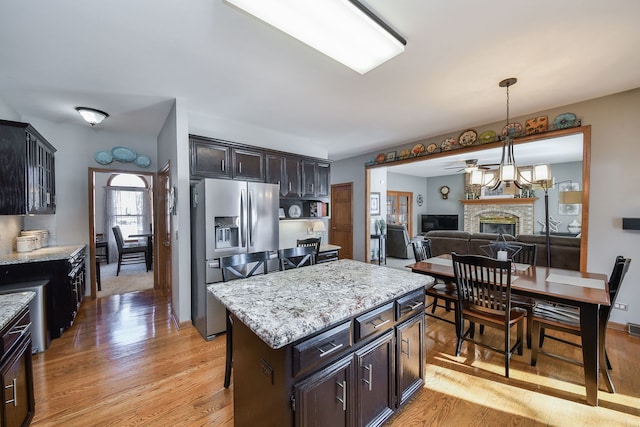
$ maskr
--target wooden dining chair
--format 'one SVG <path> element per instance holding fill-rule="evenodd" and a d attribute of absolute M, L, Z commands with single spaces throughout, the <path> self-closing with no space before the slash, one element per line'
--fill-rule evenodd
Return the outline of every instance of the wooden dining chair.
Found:
<path fill-rule="evenodd" d="M 122 232 L 119 226 L 117 225 L 112 228 L 116 242 L 118 253 L 118 263 L 116 276 L 118 276 L 122 265 L 129 264 L 140 263 L 144 262 L 147 266 L 146 271 L 149 271 L 149 264 L 147 259 L 148 255 L 147 244 L 131 243 L 125 243 Z"/>
<path fill-rule="evenodd" d="M 448 282 L 436 281 L 435 285 L 425 289 L 425 295 L 432 298 L 432 302 L 425 306 L 425 315 L 456 325 L 456 321 L 452 321 L 445 317 L 436 314 L 436 308 L 442 308 L 449 312 L 452 310 L 457 310 L 457 291 L 454 283 Z M 432 257 L 431 239 L 424 239 L 411 242 L 416 262 L 424 261 Z M 459 318 L 456 312 L 455 319 Z M 442 305 L 439 301 L 443 301 Z"/>
<path fill-rule="evenodd" d="M 289 269 L 312 265 L 316 264 L 316 250 L 312 245 L 307 247 L 298 247 L 282 249 L 278 250 L 279 266 L 280 272 Z"/>
<path fill-rule="evenodd" d="M 458 307 L 460 318 L 456 351 L 456 356 L 460 356 L 462 341 L 468 341 L 497 352 L 504 355 L 505 377 L 509 377 L 510 358 L 516 350 L 520 356 L 523 352 L 523 338 L 525 311 L 511 306 L 511 261 L 499 261 L 489 257 L 477 255 L 458 255 L 453 252 L 452 257 L 458 295 Z M 475 323 L 503 330 L 504 336 L 504 348 L 498 348 L 474 339 Z M 511 330 L 512 326 L 517 326 L 517 335 L 515 344 L 511 345 Z M 468 329 L 464 330 L 464 320 L 470 321 Z"/>
<path fill-rule="evenodd" d="M 318 257 L 320 250 L 321 242 L 321 238 L 308 238 L 306 239 L 298 239 L 297 242 L 296 246 L 299 247 L 306 247 L 310 246 L 314 248 L 315 248 L 316 254 L 316 258 Z"/>
<path fill-rule="evenodd" d="M 555 304 L 544 302 L 539 302 L 534 309 L 533 328 L 534 347 L 532 348 L 531 365 L 535 366 L 540 353 L 574 364 L 582 366 L 583 362 L 567 357 L 542 350 L 545 337 L 560 342 L 581 348 L 580 344 L 546 333 L 547 329 L 555 330 L 578 336 L 581 336 L 580 317 L 580 310 L 576 307 Z M 617 256 L 608 282 L 609 288 L 610 306 L 600 306 L 599 313 L 600 323 L 599 327 L 600 335 L 600 345 L 604 350 L 599 353 L 604 355 L 604 360 L 600 361 L 600 369 L 606 380 L 606 384 L 609 392 L 615 393 L 615 388 L 608 372 L 612 367 L 606 351 L 606 331 L 610 315 L 620 289 L 623 280 L 629 268 L 631 259 Z"/>
<path fill-rule="evenodd" d="M 491 242 L 489 245 L 490 251 L 495 255 L 498 250 L 507 250 L 509 259 L 513 262 L 535 266 L 536 260 L 537 248 L 535 244 L 531 244 L 509 241 L 500 241 L 498 242 Z M 525 309 L 527 313 L 526 332 L 526 343 L 529 350 L 532 346 L 532 333 L 533 311 L 537 301 L 532 298 L 518 295 L 512 295 L 512 306 Z M 483 333 L 483 328 L 481 325 L 479 333 Z"/>
<path fill-rule="evenodd" d="M 259 273 L 261 270 L 262 274 L 268 274 L 268 262 L 270 258 L 270 251 L 259 252 L 243 254 L 238 254 L 220 258 L 220 266 L 222 273 L 223 282 L 227 282 L 236 279 L 247 278 Z M 229 311 L 227 308 L 226 313 L 226 355 L 224 385 L 225 389 L 229 387 L 231 379 L 232 360 L 233 360 L 232 350 L 233 346 L 232 333 L 233 321 Z"/>

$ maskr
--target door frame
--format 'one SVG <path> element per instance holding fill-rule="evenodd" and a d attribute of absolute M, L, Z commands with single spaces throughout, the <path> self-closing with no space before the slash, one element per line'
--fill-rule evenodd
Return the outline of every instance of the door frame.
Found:
<path fill-rule="evenodd" d="M 88 192 L 89 240 L 89 259 L 90 281 L 91 299 L 97 299 L 97 294 L 95 249 L 95 178 L 97 173 L 118 174 L 134 174 L 152 178 L 152 186 L 151 186 L 153 201 L 152 207 L 153 211 L 152 216 L 153 224 L 157 224 L 157 173 L 151 172 L 117 169 L 96 168 L 88 167 Z M 153 271 L 154 289 L 157 289 L 158 283 L 157 270 L 156 266 L 157 262 L 153 262 Z M 157 260 L 158 249 L 157 244 L 153 246 L 153 257 Z M 153 226 L 153 241 L 157 241 L 157 227 Z"/>

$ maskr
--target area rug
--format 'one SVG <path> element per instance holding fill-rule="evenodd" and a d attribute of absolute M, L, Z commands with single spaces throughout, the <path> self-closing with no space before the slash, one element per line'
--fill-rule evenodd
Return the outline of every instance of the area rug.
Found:
<path fill-rule="evenodd" d="M 139 264 L 122 265 L 120 274 L 116 277 L 117 266 L 117 262 L 112 262 L 108 264 L 101 263 L 100 269 L 101 277 L 101 286 L 102 290 L 97 292 L 98 298 L 107 296 L 139 291 L 153 289 L 153 271 L 146 272 L 146 268 L 143 263 Z"/>

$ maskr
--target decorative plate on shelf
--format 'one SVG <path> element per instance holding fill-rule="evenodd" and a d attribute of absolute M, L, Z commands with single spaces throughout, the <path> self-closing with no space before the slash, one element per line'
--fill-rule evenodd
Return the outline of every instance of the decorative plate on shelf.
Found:
<path fill-rule="evenodd" d="M 557 116 L 553 121 L 553 125 L 555 129 L 560 129 L 572 127 L 576 122 L 577 116 L 573 113 L 564 113 Z"/>
<path fill-rule="evenodd" d="M 489 130 L 480 134 L 479 138 L 478 138 L 480 143 L 483 144 L 493 142 L 496 138 L 496 134 L 493 130 Z"/>
<path fill-rule="evenodd" d="M 455 145 L 456 142 L 454 138 L 446 138 L 441 144 L 441 151 L 448 151 L 452 149 L 453 145 Z"/>
<path fill-rule="evenodd" d="M 134 162 L 138 167 L 145 168 L 149 166 L 151 162 L 149 157 L 142 155 L 138 155 L 140 156 L 137 156 Z"/>
<path fill-rule="evenodd" d="M 477 139 L 477 134 L 478 133 L 473 130 L 467 130 L 461 134 L 458 140 L 459 145 L 465 147 L 473 144 Z"/>
<path fill-rule="evenodd" d="M 300 206 L 296 205 L 291 205 L 288 210 L 289 216 L 292 218 L 299 218 L 301 215 L 301 210 Z"/>
<path fill-rule="evenodd" d="M 376 162 L 379 163 L 381 163 L 385 161 L 386 157 L 387 156 L 383 153 L 379 153 L 376 158 Z"/>
<path fill-rule="evenodd" d="M 114 159 L 118 161 L 127 163 L 132 162 L 136 159 L 137 153 L 132 149 L 125 147 L 120 146 L 112 148 L 111 152 Z"/>
<path fill-rule="evenodd" d="M 107 151 L 100 151 L 96 153 L 95 158 L 96 162 L 100 164 L 105 165 L 112 163 L 113 159 L 113 157 L 111 153 Z"/>
<path fill-rule="evenodd" d="M 416 144 L 411 150 L 411 154 L 414 156 L 418 156 L 422 154 L 424 152 L 425 148 L 423 144 Z"/>
<path fill-rule="evenodd" d="M 438 148 L 437 144 L 433 143 L 432 143 L 428 145 L 426 149 L 427 153 L 434 153 L 437 149 Z"/>
<path fill-rule="evenodd" d="M 513 137 L 522 132 L 522 125 L 519 123 L 513 122 L 505 126 L 502 130 L 502 135 L 505 136 L 508 134 Z"/>
<path fill-rule="evenodd" d="M 404 149 L 400 151 L 399 156 L 400 159 L 404 159 L 409 157 L 410 155 L 410 150 L 408 149 Z"/>
<path fill-rule="evenodd" d="M 526 120 L 525 125 L 525 132 L 527 135 L 539 133 L 546 132 L 548 127 L 547 123 L 548 121 L 548 116 L 544 115 L 545 116 L 540 116 Z"/>

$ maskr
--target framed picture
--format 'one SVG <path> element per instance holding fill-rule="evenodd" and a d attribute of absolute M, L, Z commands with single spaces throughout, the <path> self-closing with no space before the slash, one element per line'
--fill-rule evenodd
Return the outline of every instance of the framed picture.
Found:
<path fill-rule="evenodd" d="M 394 161 L 396 158 L 396 152 L 394 151 L 392 152 L 388 152 L 386 155 L 386 161 Z"/>
<path fill-rule="evenodd" d="M 371 193 L 370 194 L 370 214 L 373 215 L 380 215 L 380 193 L 378 192 L 373 192 Z"/>

